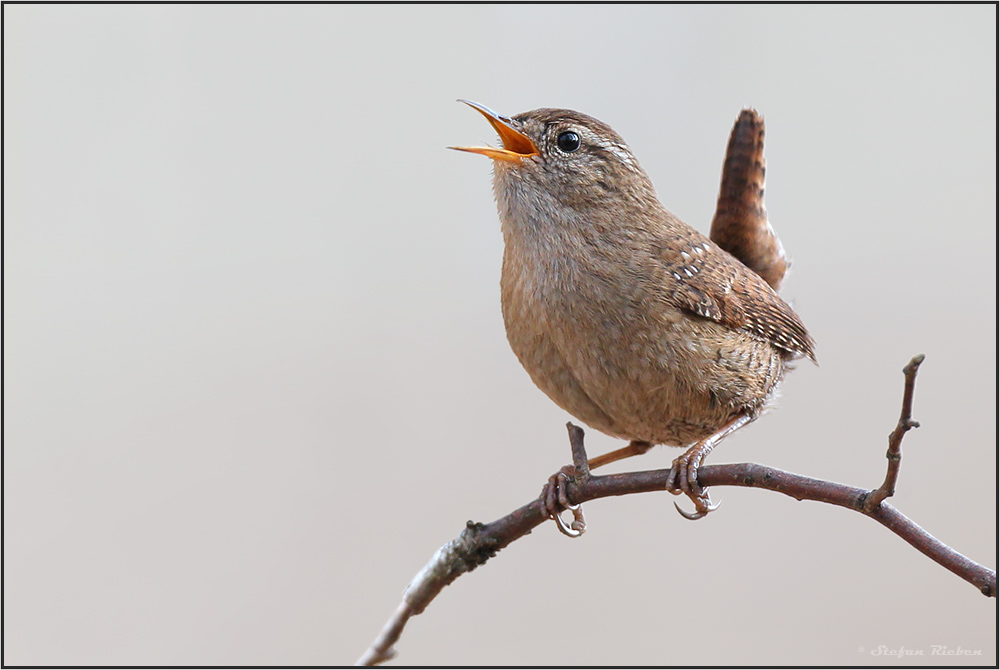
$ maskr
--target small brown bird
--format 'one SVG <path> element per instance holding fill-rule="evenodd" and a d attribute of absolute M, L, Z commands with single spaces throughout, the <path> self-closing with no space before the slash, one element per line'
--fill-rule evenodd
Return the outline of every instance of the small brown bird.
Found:
<path fill-rule="evenodd" d="M 536 385 L 561 407 L 596 430 L 631 441 L 628 446 L 590 461 L 593 467 L 647 451 L 655 443 L 689 448 L 675 462 L 667 490 L 690 497 L 697 510 L 687 518 L 700 518 L 716 507 L 697 481 L 697 468 L 720 439 L 756 418 L 769 403 L 789 361 L 803 355 L 815 360 L 813 341 L 798 316 L 759 275 L 661 206 L 650 180 L 624 141 L 611 127 L 585 114 L 565 109 L 538 109 L 507 118 L 475 103 L 462 100 L 484 115 L 501 137 L 503 147 L 452 147 L 493 158 L 493 183 L 505 245 L 501 278 L 502 308 L 509 344 Z"/>

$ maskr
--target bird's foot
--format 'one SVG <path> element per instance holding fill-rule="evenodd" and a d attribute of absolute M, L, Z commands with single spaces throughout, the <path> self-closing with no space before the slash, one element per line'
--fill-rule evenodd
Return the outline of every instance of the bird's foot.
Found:
<path fill-rule="evenodd" d="M 547 518 L 552 518 L 561 532 L 569 537 L 579 537 L 587 530 L 581 504 L 572 504 L 567 493 L 568 485 L 572 483 L 582 483 L 590 478 L 590 471 L 584 443 L 584 430 L 569 422 L 567 426 L 570 439 L 573 458 L 573 465 L 564 466 L 560 471 L 550 477 L 543 489 L 539 499 Z M 568 524 L 561 516 L 565 510 L 573 513 L 573 521 Z"/>
<path fill-rule="evenodd" d="M 684 512 L 675 501 L 675 506 L 680 514 L 690 520 L 696 520 L 702 518 L 712 511 L 716 510 L 721 503 L 713 503 L 710 497 L 708 489 L 700 487 L 697 471 L 702 462 L 714 445 L 710 441 L 706 440 L 697 444 L 673 461 L 672 469 L 668 478 L 666 488 L 672 495 L 686 494 L 694 504 L 695 512 Z"/>
<path fill-rule="evenodd" d="M 561 532 L 569 537 L 580 537 L 586 530 L 586 524 L 581 504 L 571 504 L 567 494 L 567 487 L 570 482 L 577 482 L 582 478 L 589 477 L 589 473 L 584 475 L 573 465 L 566 465 L 548 479 L 539 497 L 547 517 L 553 519 Z M 563 511 L 570 511 L 573 515 L 573 521 L 569 524 L 562 516 Z"/>

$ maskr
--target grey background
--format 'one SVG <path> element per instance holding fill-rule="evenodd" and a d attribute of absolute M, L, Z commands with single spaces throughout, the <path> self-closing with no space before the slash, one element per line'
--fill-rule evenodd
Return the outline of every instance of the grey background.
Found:
<path fill-rule="evenodd" d="M 571 107 L 609 122 L 631 143 L 668 208 L 704 232 L 713 214 L 725 142 L 740 107 L 752 104 L 767 118 L 768 214 L 796 265 L 784 291 L 817 339 L 820 367 L 802 363 L 788 378 L 778 410 L 724 442 L 708 462 L 752 461 L 857 486 L 876 487 L 884 477 L 886 436 L 898 417 L 904 363 L 924 352 L 914 411 L 923 427 L 907 436 L 896 507 L 974 560 L 996 567 L 996 6 L 25 6 L 4 6 L 4 662 L 10 664 L 338 664 L 354 662 L 386 621 L 412 575 L 470 519 L 490 521 L 533 499 L 548 475 L 570 460 L 562 412 L 533 386 L 505 344 L 497 282 L 502 248 L 487 160 L 443 148 L 496 140 L 482 117 L 453 100 L 471 98 L 508 114 L 543 106 Z M 695 524 L 680 518 L 666 493 L 588 503 L 589 534 L 572 542 L 545 525 L 451 587 L 408 627 L 398 648 L 405 664 L 897 664 L 900 658 L 870 652 L 909 650 L 908 663 L 996 663 L 996 604 L 874 523 L 846 510 L 758 491 L 723 488 L 721 511 Z M 678 450 L 660 448 L 618 470 L 667 467 Z M 933 644 L 982 652 L 979 656 L 932 656 Z M 621 445 L 590 430 L 592 455 Z"/>

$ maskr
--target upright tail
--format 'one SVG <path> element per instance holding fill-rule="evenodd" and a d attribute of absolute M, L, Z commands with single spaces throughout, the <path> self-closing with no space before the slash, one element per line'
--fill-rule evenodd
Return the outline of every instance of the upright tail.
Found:
<path fill-rule="evenodd" d="M 764 203 L 765 164 L 764 155 L 764 120 L 754 109 L 742 110 L 732 130 L 724 163 L 717 207 L 709 238 L 760 276 L 777 292 L 790 266 L 781 243 L 768 221 Z"/>

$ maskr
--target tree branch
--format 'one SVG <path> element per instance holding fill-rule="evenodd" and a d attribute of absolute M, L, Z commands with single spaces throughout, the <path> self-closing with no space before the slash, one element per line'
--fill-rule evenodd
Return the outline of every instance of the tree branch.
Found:
<path fill-rule="evenodd" d="M 916 356 L 904 369 L 906 380 L 901 418 L 890 438 L 888 473 L 882 486 L 873 491 L 808 477 L 753 463 L 704 466 L 697 470 L 700 486 L 738 486 L 771 490 L 801 500 L 811 500 L 840 506 L 868 516 L 899 536 L 919 551 L 973 585 L 989 598 L 997 595 L 996 572 L 976 563 L 938 540 L 883 500 L 893 493 L 899 467 L 900 444 L 906 431 L 918 425 L 910 417 L 916 372 L 924 357 Z M 391 647 L 398 640 L 409 617 L 421 613 L 443 588 L 465 573 L 483 564 L 502 549 L 548 519 L 543 500 L 537 499 L 489 524 L 470 522 L 458 537 L 440 548 L 403 593 L 403 601 L 372 645 L 358 661 L 357 665 L 375 665 L 391 659 L 396 653 Z M 578 465 L 586 462 L 581 429 L 568 423 L 578 475 L 562 480 L 568 502 L 575 504 L 606 497 L 665 490 L 671 470 L 666 469 L 599 476 L 593 476 Z"/>
<path fill-rule="evenodd" d="M 886 454 L 888 464 L 886 477 L 882 485 L 869 496 L 865 503 L 864 513 L 869 514 L 881 504 L 884 499 L 893 496 L 901 462 L 901 443 L 906 432 L 913 428 L 919 427 L 919 423 L 911 419 L 912 403 L 917 371 L 924 358 L 922 354 L 914 357 L 903 369 L 905 377 L 904 394 L 900 417 L 895 428 L 889 436 L 889 447 Z"/>

